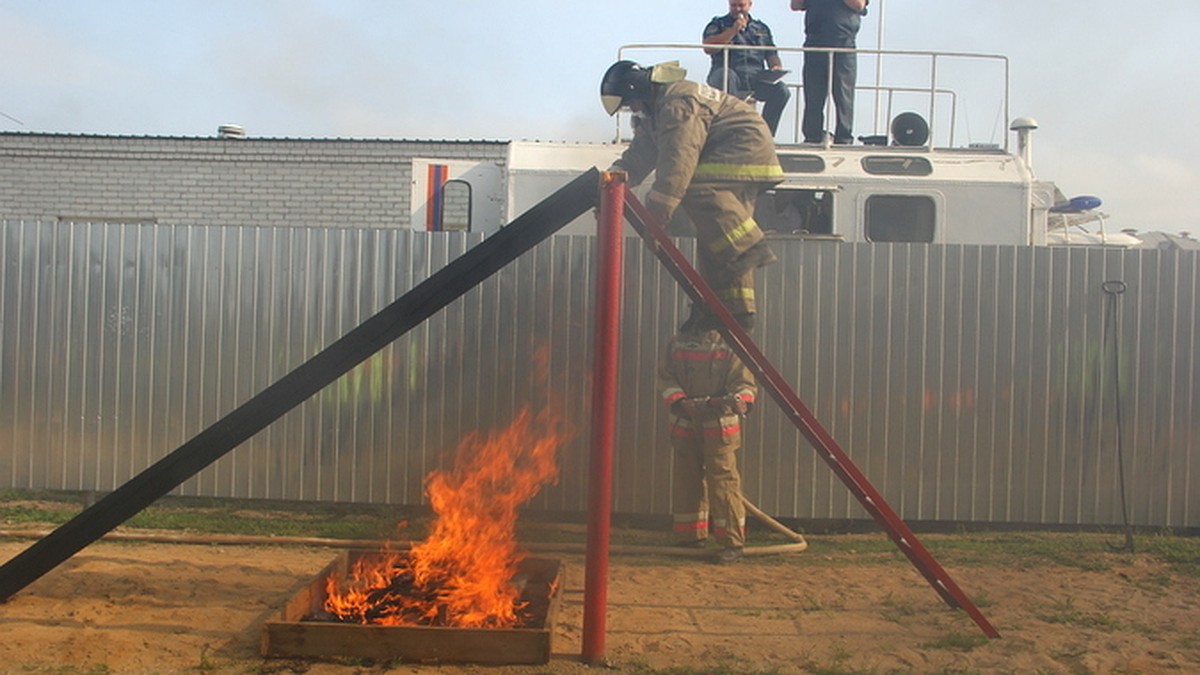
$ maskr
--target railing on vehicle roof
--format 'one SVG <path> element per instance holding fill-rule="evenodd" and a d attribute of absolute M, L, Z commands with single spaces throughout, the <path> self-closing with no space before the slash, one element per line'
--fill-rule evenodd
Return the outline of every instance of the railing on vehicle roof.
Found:
<path fill-rule="evenodd" d="M 929 126 L 929 138 L 923 147 L 934 148 L 946 138 L 944 147 L 956 147 L 956 135 L 960 110 L 959 88 L 944 86 L 945 73 L 938 70 L 948 61 L 971 62 L 981 68 L 985 62 L 997 63 L 1002 69 L 998 124 L 993 123 L 993 134 L 999 128 L 1002 141 L 985 144 L 1009 151 L 1007 125 L 1010 119 L 1010 63 L 1006 55 L 962 52 L 798 47 L 778 47 L 774 50 L 782 55 L 809 52 L 851 52 L 876 59 L 875 83 L 862 85 L 861 57 L 857 92 L 874 92 L 874 126 L 871 136 L 887 135 L 898 95 L 916 95 L 925 98 L 925 119 Z M 629 59 L 647 64 L 680 59 L 679 52 L 693 53 L 699 51 L 705 60 L 703 77 L 692 73 L 690 79 L 706 82 L 710 57 L 705 51 L 721 51 L 726 65 L 733 50 L 763 50 L 757 45 L 710 45 L 694 43 L 637 43 L 623 45 L 617 50 L 618 59 Z M 924 83 L 912 84 L 881 84 L 885 64 L 914 58 L 926 62 Z M 782 81 L 791 91 L 792 142 L 797 142 L 802 138 L 800 130 L 803 108 L 802 68 L 791 68 L 785 63 L 784 67 L 792 71 Z M 640 59 L 628 52 L 664 52 L 672 56 L 650 60 Z M 826 93 L 826 127 L 830 126 L 833 118 L 832 96 Z M 620 116 L 617 116 L 616 140 L 621 141 Z M 947 98 L 949 109 L 944 119 L 940 118 Z M 978 87 L 978 81 L 964 84 Z M 833 68 L 833 59 L 829 59 L 829 69 Z"/>

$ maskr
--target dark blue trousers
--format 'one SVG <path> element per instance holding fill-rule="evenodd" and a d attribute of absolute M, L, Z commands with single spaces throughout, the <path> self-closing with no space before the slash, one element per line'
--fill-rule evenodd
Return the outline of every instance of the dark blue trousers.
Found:
<path fill-rule="evenodd" d="M 764 70 L 749 71 L 730 68 L 727 93 L 743 98 L 750 96 L 763 103 L 762 115 L 770 130 L 771 134 L 775 134 L 784 109 L 790 98 L 790 92 L 783 82 L 762 82 L 755 76 Z M 709 85 L 722 90 L 725 84 L 725 67 L 714 67 L 710 72 L 707 81 Z"/>
<path fill-rule="evenodd" d="M 824 141 L 825 129 L 825 107 L 827 96 L 831 91 L 836 112 L 836 121 L 833 135 L 835 143 L 847 144 L 852 142 L 854 95 L 856 83 L 857 59 L 856 53 L 833 53 L 832 89 L 830 85 L 829 52 L 806 51 L 804 55 L 803 78 L 805 106 L 802 122 L 802 131 L 805 142 L 819 143 Z"/>

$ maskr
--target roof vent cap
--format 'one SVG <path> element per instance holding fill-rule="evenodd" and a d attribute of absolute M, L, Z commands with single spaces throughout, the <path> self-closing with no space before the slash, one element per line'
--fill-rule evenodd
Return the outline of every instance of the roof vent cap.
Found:
<path fill-rule="evenodd" d="M 246 137 L 245 129 L 241 126 L 236 124 L 223 124 L 218 127 L 218 135 L 220 138 L 241 139 Z"/>
<path fill-rule="evenodd" d="M 1010 126 L 1010 130 L 1015 131 L 1030 131 L 1038 129 L 1038 123 L 1033 117 L 1018 117 L 1011 122 Z"/>

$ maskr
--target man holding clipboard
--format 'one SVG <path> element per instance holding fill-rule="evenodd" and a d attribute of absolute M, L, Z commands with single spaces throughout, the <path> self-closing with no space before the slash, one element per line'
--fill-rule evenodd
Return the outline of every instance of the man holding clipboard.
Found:
<path fill-rule="evenodd" d="M 705 49 L 713 61 L 707 80 L 709 85 L 726 91 L 741 98 L 751 97 L 763 103 L 762 115 L 772 134 L 776 132 L 783 111 L 791 94 L 780 79 L 789 72 L 784 70 L 775 47 L 770 29 L 765 23 L 750 17 L 751 0 L 728 0 L 729 13 L 712 19 L 703 31 L 703 43 L 707 45 L 732 45 L 762 47 L 762 49 Z"/>

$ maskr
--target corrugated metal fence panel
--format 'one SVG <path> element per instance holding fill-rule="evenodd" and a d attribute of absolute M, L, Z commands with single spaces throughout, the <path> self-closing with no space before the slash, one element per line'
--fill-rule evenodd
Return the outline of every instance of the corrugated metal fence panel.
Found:
<path fill-rule="evenodd" d="M 479 241 L 479 235 L 417 233 L 388 229 L 208 227 L 5 222 L 0 247 L 0 459 L 0 487 L 106 491 L 113 489 L 270 384 Z M 336 501 L 421 503 L 425 477 L 469 431 L 503 426 L 524 406 L 543 408 L 552 398 L 571 420 L 586 422 L 588 316 L 590 240 L 561 236 L 546 243 L 358 367 L 180 487 L 180 494 Z M 579 510 L 586 484 L 580 439 L 564 454 L 562 483 L 540 497 L 542 508 Z M 532 367 L 539 354 L 549 359 L 545 367 Z"/>
<path fill-rule="evenodd" d="M 1143 524 L 1195 527 L 1200 519 L 1194 496 L 1200 475 L 1197 470 L 1196 255 L 1188 252 L 807 244 L 778 243 L 783 262 L 764 271 L 763 347 L 843 447 L 905 519 L 1111 525 L 1121 521 L 1113 357 L 1118 357 L 1126 489 L 1133 521 Z M 803 517 L 834 518 L 863 514 L 823 464 L 801 449 L 799 462 L 790 455 L 804 444 L 773 408 L 756 418 L 744 463 L 748 495 L 773 512 Z M 1124 280 L 1129 290 L 1115 298 L 1101 291 L 1106 280 Z M 1117 333 L 1108 338 L 1110 302 L 1115 302 Z"/>
<path fill-rule="evenodd" d="M 1135 523 L 1179 527 L 1200 525 L 1197 393 L 1197 255 L 1185 252 L 776 242 L 781 262 L 762 271 L 759 339 L 765 353 L 902 517 L 913 520 L 1087 524 L 1121 523 L 1110 302 L 1115 302 L 1127 496 Z M 268 385 L 480 240 L 476 235 L 351 228 L 194 227 L 4 222 L 0 259 L 0 487 L 109 491 Z M 411 504 L 422 502 L 424 478 L 468 432 L 505 426 L 522 406 L 559 405 L 578 433 L 560 459 L 561 480 L 538 497 L 532 508 L 560 511 L 585 510 L 593 241 L 563 236 L 543 244 L 181 486 L 181 494 Z M 653 380 L 661 349 L 688 305 L 674 283 L 639 241 L 626 243 L 615 508 L 624 513 L 668 513 L 671 459 Z M 864 511 L 769 400 L 751 415 L 742 463 L 748 497 L 781 518 L 864 518 Z M 1113 278 L 1127 282 L 1127 293 L 1109 297 L 1100 286 Z"/>

